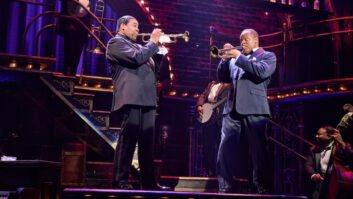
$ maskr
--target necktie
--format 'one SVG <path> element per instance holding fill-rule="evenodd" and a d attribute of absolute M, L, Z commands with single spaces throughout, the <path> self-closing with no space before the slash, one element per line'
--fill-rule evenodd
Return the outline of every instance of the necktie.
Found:
<path fill-rule="evenodd" d="M 253 51 L 252 51 L 248 53 L 247 54 L 243 53 L 245 56 L 250 57 L 251 55 L 252 53 L 253 55 Z"/>

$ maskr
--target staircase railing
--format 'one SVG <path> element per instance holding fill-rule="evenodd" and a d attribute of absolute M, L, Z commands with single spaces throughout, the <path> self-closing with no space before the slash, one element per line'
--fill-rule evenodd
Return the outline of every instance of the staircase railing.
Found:
<path fill-rule="evenodd" d="M 26 26 L 23 36 L 24 46 L 25 49 L 26 47 L 26 39 L 29 28 L 33 25 L 33 23 L 41 17 L 45 16 L 52 15 L 57 18 L 67 18 L 73 20 L 74 20 L 80 24 L 86 30 L 88 34 L 94 38 L 105 51 L 106 49 L 106 45 L 102 42 L 100 38 L 95 35 L 93 30 L 82 22 L 78 17 L 74 16 L 61 15 L 61 14 L 55 11 L 47 11 L 43 13 L 41 13 L 33 17 Z M 70 0 L 76 4 L 81 7 L 95 20 L 96 20 L 99 25 L 104 31 L 108 33 L 110 37 L 114 37 L 114 34 L 102 23 L 102 19 L 98 18 L 95 14 L 88 9 L 79 2 L 78 1 Z M 35 47 L 37 55 L 39 55 L 37 51 L 38 47 L 37 47 L 40 34 L 46 30 L 50 28 L 54 28 L 57 26 L 53 25 L 47 25 L 38 32 L 36 36 L 36 45 Z"/>
<path fill-rule="evenodd" d="M 270 119 L 269 122 L 273 125 L 280 129 L 285 133 L 292 136 L 292 137 L 296 138 L 300 141 L 310 146 L 311 147 L 316 146 L 313 143 L 295 134 L 288 129 L 284 127 L 276 122 Z M 307 158 L 303 155 L 291 148 L 281 142 L 270 136 L 268 136 L 268 140 L 272 141 L 274 143 L 291 152 L 301 159 L 306 160 Z"/>

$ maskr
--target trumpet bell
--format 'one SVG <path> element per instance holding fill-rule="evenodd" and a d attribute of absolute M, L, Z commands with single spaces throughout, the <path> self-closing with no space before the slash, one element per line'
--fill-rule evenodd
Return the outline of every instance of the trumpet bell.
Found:
<path fill-rule="evenodd" d="M 182 34 L 168 34 L 162 35 L 159 40 L 159 41 L 161 44 L 168 43 L 176 43 L 178 38 L 182 38 L 185 42 L 188 42 L 189 41 L 189 37 L 190 33 L 187 31 L 186 31 Z"/>
<path fill-rule="evenodd" d="M 215 58 L 219 58 L 217 57 L 221 56 L 227 51 L 234 49 L 241 51 L 242 49 L 242 47 L 241 46 L 237 46 L 230 48 L 224 49 L 220 49 L 215 46 L 211 46 L 210 49 L 210 53 L 211 57 Z"/>
<path fill-rule="evenodd" d="M 189 31 L 185 31 L 184 35 L 183 33 L 183 38 L 185 42 L 189 42 L 190 38 L 189 35 L 190 35 Z"/>
<path fill-rule="evenodd" d="M 219 51 L 217 47 L 215 46 L 211 46 L 210 49 L 210 56 L 214 58 L 218 58 L 219 54 Z"/>

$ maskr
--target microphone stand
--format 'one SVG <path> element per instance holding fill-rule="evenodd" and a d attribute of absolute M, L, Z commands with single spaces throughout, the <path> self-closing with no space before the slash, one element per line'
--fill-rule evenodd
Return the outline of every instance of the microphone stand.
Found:
<path fill-rule="evenodd" d="M 209 28 L 210 35 L 209 42 L 209 49 L 214 45 L 214 41 L 215 27 L 211 25 Z M 208 78 L 208 82 L 211 82 L 211 75 L 212 61 L 212 57 L 210 53 L 209 56 L 209 64 L 208 73 L 209 71 Z"/>

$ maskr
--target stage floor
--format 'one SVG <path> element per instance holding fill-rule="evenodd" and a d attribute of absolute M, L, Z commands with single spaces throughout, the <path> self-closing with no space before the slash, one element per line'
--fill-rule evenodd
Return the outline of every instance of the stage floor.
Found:
<path fill-rule="evenodd" d="M 224 194 L 218 193 L 196 192 L 192 192 L 170 191 L 159 191 L 137 190 L 129 190 L 107 189 L 83 188 L 66 188 L 63 192 L 63 199 L 81 199 L 79 198 L 91 199 L 120 198 L 158 199 L 172 199 L 176 198 L 181 199 L 185 198 L 186 199 L 205 199 L 228 198 L 277 198 L 300 199 L 308 198 L 304 196 L 282 195 L 272 195 L 268 194 L 264 195 L 256 194 Z"/>

